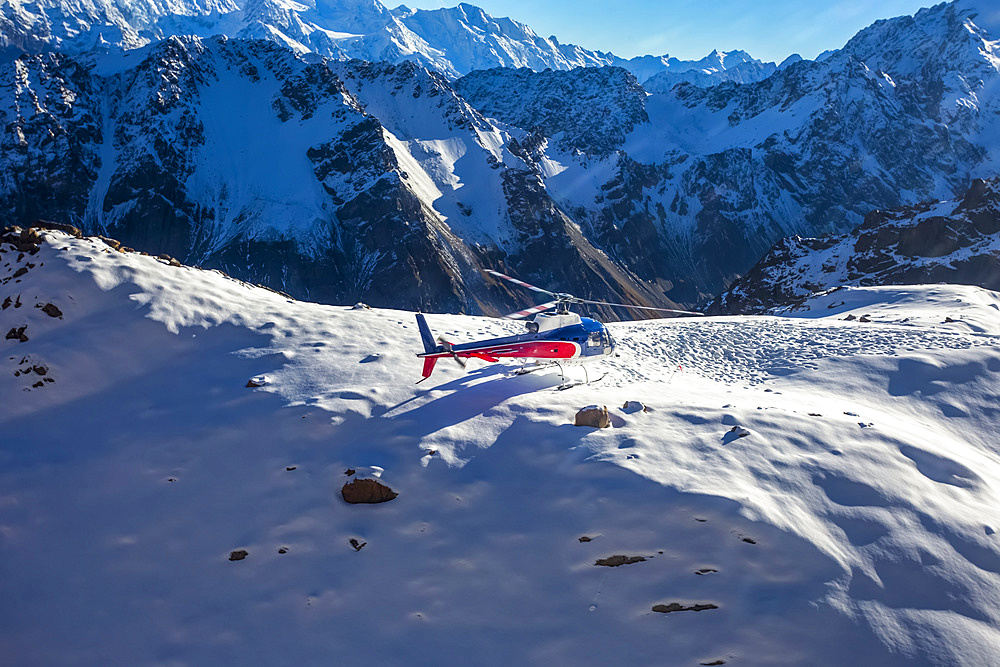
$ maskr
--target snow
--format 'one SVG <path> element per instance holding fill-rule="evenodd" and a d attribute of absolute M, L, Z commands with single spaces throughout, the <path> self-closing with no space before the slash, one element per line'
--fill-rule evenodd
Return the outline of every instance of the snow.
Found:
<path fill-rule="evenodd" d="M 411 312 L 304 304 L 230 278 L 52 232 L 35 256 L 0 255 L 0 280 L 31 261 L 29 272 L 0 286 L 0 298 L 19 296 L 24 305 L 0 310 L 0 331 L 27 325 L 28 342 L 5 340 L 0 372 L 0 599 L 0 646 L 11 664 L 233 663 L 275 664 L 347 661 L 374 649 L 387 664 L 638 664 L 724 662 L 734 664 L 995 664 L 1000 656 L 998 484 L 1000 294 L 960 285 L 846 289 L 820 296 L 788 316 L 649 321 L 611 325 L 620 351 L 603 382 L 558 392 L 555 374 L 509 376 L 510 366 L 441 363 L 433 378 L 419 385 L 419 335 Z M 456 343 L 518 331 L 517 323 L 431 313 L 431 329 Z M 339 498 L 348 467 L 391 486 L 400 497 L 379 506 L 348 505 Z M 587 405 L 607 405 L 613 426 L 600 430 L 572 426 L 574 412 Z M 647 560 L 612 568 L 593 564 L 612 555 L 643 556 Z M 656 614 L 652 607 L 715 604 L 717 609 Z M 34 306 L 52 302 L 62 310 L 60 320 Z M 13 374 L 35 365 L 48 368 L 41 388 L 36 372 Z M 847 313 L 871 314 L 872 323 L 842 320 Z M 263 375 L 263 388 L 244 386 Z"/>
<path fill-rule="evenodd" d="M 226 70 L 220 71 L 218 79 L 201 89 L 200 117 L 206 138 L 205 145 L 198 151 L 195 169 L 185 184 L 193 200 L 215 212 L 213 241 L 217 247 L 204 250 L 206 255 L 224 246 L 237 236 L 274 239 L 321 237 L 333 216 L 329 203 L 329 196 L 315 176 L 306 152 L 321 139 L 337 135 L 344 127 L 343 121 L 332 120 L 331 110 L 344 105 L 344 100 L 333 97 L 308 120 L 294 119 L 290 122 L 281 122 L 271 104 L 281 87 L 264 65 L 258 64 L 257 71 L 262 74 L 261 81 L 255 82 Z M 305 250 L 323 241 L 318 238 L 312 243 L 303 243 Z"/>

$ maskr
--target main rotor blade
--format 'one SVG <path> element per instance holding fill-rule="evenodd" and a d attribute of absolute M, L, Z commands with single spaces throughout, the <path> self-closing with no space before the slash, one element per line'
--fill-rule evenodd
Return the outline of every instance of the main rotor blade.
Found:
<path fill-rule="evenodd" d="M 525 282 L 495 271 L 487 269 L 486 272 L 492 275 L 503 279 L 531 290 L 547 294 L 553 296 L 559 296 L 555 293 L 535 286 Z"/>
<path fill-rule="evenodd" d="M 558 305 L 559 301 L 552 301 L 547 303 L 535 306 L 519 311 L 505 315 L 504 318 L 509 319 L 520 319 L 542 312 Z"/>
<path fill-rule="evenodd" d="M 691 315 L 704 316 L 704 313 L 691 311 L 641 306 L 618 303 L 578 299 L 575 302 L 590 304 L 616 306 L 627 308 L 665 312 Z"/>

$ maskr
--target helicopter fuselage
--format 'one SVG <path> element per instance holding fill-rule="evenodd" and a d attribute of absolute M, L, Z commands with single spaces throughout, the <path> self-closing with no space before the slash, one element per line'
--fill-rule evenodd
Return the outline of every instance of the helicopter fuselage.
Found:
<path fill-rule="evenodd" d="M 460 344 L 436 344 L 421 313 L 417 317 L 426 352 L 416 355 L 425 359 L 423 377 L 429 377 L 437 360 L 444 357 L 463 358 L 476 358 L 489 362 L 496 362 L 503 358 L 551 360 L 557 362 L 578 362 L 595 361 L 613 354 L 615 344 L 603 323 L 572 313 L 540 314 L 527 323 L 529 329 L 527 333 Z"/>

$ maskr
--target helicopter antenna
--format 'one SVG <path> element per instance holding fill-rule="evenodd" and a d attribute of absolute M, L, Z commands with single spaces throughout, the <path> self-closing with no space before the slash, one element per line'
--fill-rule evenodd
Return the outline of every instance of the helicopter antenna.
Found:
<path fill-rule="evenodd" d="M 616 306 L 633 309 L 663 312 L 686 315 L 704 316 L 704 313 L 692 311 L 643 306 L 583 299 L 567 293 L 558 293 L 543 289 L 493 270 L 487 269 L 487 273 L 531 290 L 556 297 L 555 301 L 513 313 L 505 317 L 517 319 L 557 306 L 559 312 L 565 312 L 569 304 L 586 304 Z"/>

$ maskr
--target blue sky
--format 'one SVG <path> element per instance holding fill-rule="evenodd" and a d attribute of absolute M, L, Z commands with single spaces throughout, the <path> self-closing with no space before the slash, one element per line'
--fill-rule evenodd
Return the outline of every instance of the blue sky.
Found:
<path fill-rule="evenodd" d="M 839 48 L 858 31 L 879 19 L 915 13 L 919 8 L 937 3 L 926 0 L 842 0 L 811 2 L 799 0 L 714 0 L 663 0 L 659 2 L 644 0 L 469 0 L 494 16 L 506 16 L 526 24 L 542 36 L 556 35 L 561 42 L 578 44 L 593 50 L 611 51 L 624 57 L 646 54 L 667 54 L 683 59 L 698 59 L 714 49 L 725 50 L 742 49 L 763 60 L 780 61 L 794 52 L 811 59 L 824 50 Z M 414 8 L 434 8 L 456 6 L 458 1 L 416 0 L 403 3 Z M 399 3 L 382 0 L 389 7 Z"/>

